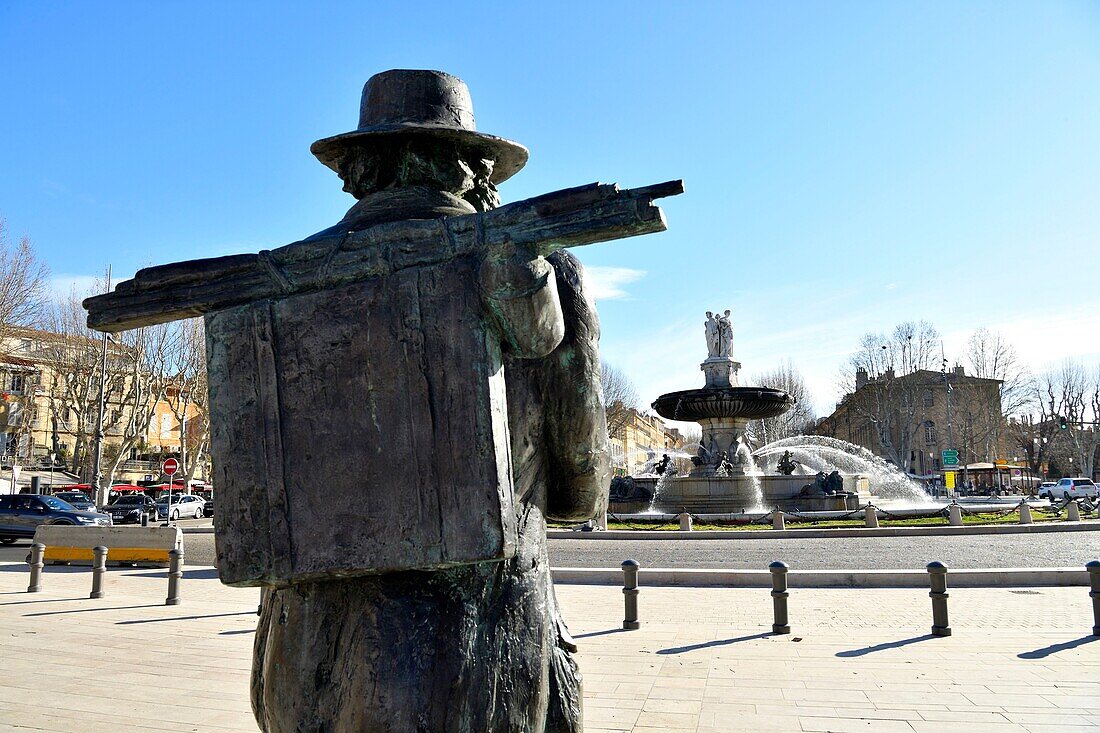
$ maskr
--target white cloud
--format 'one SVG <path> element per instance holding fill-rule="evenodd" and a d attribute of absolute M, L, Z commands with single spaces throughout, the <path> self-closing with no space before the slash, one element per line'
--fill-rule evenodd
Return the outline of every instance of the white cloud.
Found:
<path fill-rule="evenodd" d="M 632 268 L 608 266 L 585 266 L 585 285 L 595 300 L 625 299 L 631 297 L 623 287 L 646 276 L 646 271 Z"/>
<path fill-rule="evenodd" d="M 103 286 L 103 275 L 59 274 L 52 277 L 50 283 L 50 290 L 54 296 L 61 297 L 67 296 L 73 292 L 82 297 L 92 294 L 101 290 Z"/>

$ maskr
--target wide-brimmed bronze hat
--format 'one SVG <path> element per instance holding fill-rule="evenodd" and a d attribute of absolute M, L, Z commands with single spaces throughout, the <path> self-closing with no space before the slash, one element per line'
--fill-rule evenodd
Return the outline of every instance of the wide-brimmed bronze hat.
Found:
<path fill-rule="evenodd" d="M 352 148 L 399 137 L 423 136 L 450 139 L 495 161 L 491 181 L 498 184 L 518 172 L 528 160 L 528 150 L 517 142 L 476 131 L 472 102 L 467 85 L 461 79 L 440 71 L 399 69 L 382 72 L 371 77 L 364 86 L 361 101 L 359 126 L 356 130 L 316 141 L 311 146 L 311 152 L 325 165 L 339 173 L 343 157 Z"/>

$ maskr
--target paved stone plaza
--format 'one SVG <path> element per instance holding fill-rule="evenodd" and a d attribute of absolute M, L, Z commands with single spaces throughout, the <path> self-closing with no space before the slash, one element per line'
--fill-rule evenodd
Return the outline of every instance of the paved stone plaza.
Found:
<path fill-rule="evenodd" d="M 558 596 L 579 646 L 585 681 L 586 729 L 589 733 L 769 730 L 840 731 L 1085 731 L 1100 726 L 1100 638 L 1090 637 L 1091 611 L 1087 588 L 959 589 L 950 592 L 952 638 L 931 638 L 929 599 L 923 590 L 791 590 L 791 636 L 769 636 L 771 601 L 765 590 L 642 588 L 640 632 L 621 632 L 622 594 L 616 587 L 558 586 Z M 248 675 L 258 590 L 222 587 L 208 567 L 187 569 L 181 606 L 164 607 L 166 584 L 163 570 L 110 570 L 106 598 L 88 601 L 89 569 L 47 568 L 41 594 L 26 594 L 26 565 L 4 564 L 0 568 L 0 653 L 7 671 L 0 687 L 0 729 L 51 731 L 256 731 L 248 701 Z"/>

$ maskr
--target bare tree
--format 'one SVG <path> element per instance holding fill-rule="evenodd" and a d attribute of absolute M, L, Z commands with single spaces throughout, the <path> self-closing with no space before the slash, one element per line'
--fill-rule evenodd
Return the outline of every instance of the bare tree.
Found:
<path fill-rule="evenodd" d="M 1059 426 L 1059 441 L 1068 456 L 1069 472 L 1091 478 L 1094 471 L 1097 451 L 1100 446 L 1100 429 L 1096 422 L 1100 413 L 1100 369 L 1094 368 L 1090 369 L 1075 361 L 1066 361 L 1045 380 L 1045 396 L 1049 403 L 1056 399 L 1061 406 L 1057 415 Z"/>
<path fill-rule="evenodd" d="M 44 315 L 45 330 L 39 334 L 39 348 L 35 358 L 46 368 L 48 383 L 44 384 L 48 401 L 55 453 L 59 451 L 58 438 L 61 433 L 68 433 L 74 437 L 74 451 L 70 458 L 73 471 L 86 477 L 90 469 L 85 461 L 96 425 L 101 380 L 105 380 L 103 392 L 105 396 L 104 432 L 109 432 L 123 417 L 121 399 L 125 391 L 130 356 L 122 345 L 111 343 L 108 350 L 108 367 L 104 376 L 102 366 L 102 336 L 87 328 L 81 302 L 84 296 L 75 291 L 57 298 Z"/>
<path fill-rule="evenodd" d="M 208 405 L 208 386 L 206 365 L 205 334 L 203 322 L 200 318 L 179 322 L 177 326 L 179 333 L 174 359 L 175 373 L 173 383 L 176 399 L 169 399 L 168 403 L 180 427 L 181 442 L 182 472 L 187 487 L 205 461 L 208 449 L 210 429 Z"/>
<path fill-rule="evenodd" d="M 0 344 L 6 343 L 16 328 L 35 326 L 41 317 L 49 273 L 48 267 L 38 258 L 28 237 L 22 237 L 17 244 L 12 245 L 7 238 L 4 221 L 0 218 Z"/>
<path fill-rule="evenodd" d="M 850 404 L 853 417 L 870 425 L 883 455 L 905 471 L 910 468 L 912 451 L 922 426 L 922 405 L 924 388 L 918 380 L 907 377 L 919 371 L 932 369 L 938 362 L 939 334 L 931 324 L 921 321 L 900 323 L 890 334 L 867 333 L 862 337 L 859 350 L 850 357 L 848 366 L 841 375 L 841 386 L 852 398 Z"/>
<path fill-rule="evenodd" d="M 120 401 L 117 428 L 119 442 L 111 444 L 111 451 L 105 451 L 107 468 L 104 472 L 109 486 L 119 468 L 134 447 L 142 443 L 147 436 L 156 412 L 156 406 L 165 399 L 170 380 L 169 361 L 179 348 L 176 344 L 181 338 L 181 329 L 174 323 L 154 326 L 124 332 L 117 337 L 125 347 L 124 353 L 128 358 L 120 362 L 127 372 Z"/>
<path fill-rule="evenodd" d="M 801 372 L 790 361 L 770 371 L 754 375 L 752 379 L 753 384 L 785 391 L 796 401 L 794 407 L 783 415 L 750 423 L 749 430 L 756 441 L 761 444 L 808 433 L 814 426 L 815 418 L 811 395 Z"/>
<path fill-rule="evenodd" d="M 1006 428 L 1009 438 L 1024 457 L 1033 475 L 1045 475 L 1044 470 L 1055 450 L 1058 427 L 1057 422 L 1045 413 L 1045 407 L 1041 401 L 1028 403 L 1039 412 L 1037 414 L 1029 412 L 1009 418 Z"/>
<path fill-rule="evenodd" d="M 601 361 L 601 389 L 606 412 L 608 435 L 613 438 L 621 437 L 624 430 L 630 419 L 632 409 L 637 409 L 639 395 L 635 386 L 628 376 L 621 370 L 605 361 Z"/>
<path fill-rule="evenodd" d="M 1097 452 L 1100 448 L 1100 382 L 1100 368 L 1087 368 L 1076 361 L 1066 361 L 1059 367 L 1039 375 L 1032 382 L 1029 400 L 1025 407 L 1027 414 L 1009 422 L 1010 435 L 1027 457 L 1030 467 L 1039 474 L 1045 465 L 1050 469 L 1055 464 L 1061 471 L 1091 477 L 1096 467 Z"/>
<path fill-rule="evenodd" d="M 1028 370 L 1020 361 L 1015 350 L 999 333 L 979 328 L 970 337 L 965 354 L 972 377 L 998 381 L 996 399 L 990 399 L 991 385 L 987 382 L 962 380 L 952 383 L 956 446 L 965 458 L 963 463 L 995 457 L 1001 454 L 1005 441 L 1008 416 L 1020 416 L 1032 399 L 1032 379 Z"/>
<path fill-rule="evenodd" d="M 1001 411 L 1003 415 L 1016 415 L 1021 413 L 1032 400 L 1033 386 L 1033 378 L 1026 366 L 1021 362 L 1014 347 L 998 332 L 991 332 L 984 328 L 978 328 L 968 340 L 967 359 L 972 375 L 981 378 L 1000 380 Z"/>

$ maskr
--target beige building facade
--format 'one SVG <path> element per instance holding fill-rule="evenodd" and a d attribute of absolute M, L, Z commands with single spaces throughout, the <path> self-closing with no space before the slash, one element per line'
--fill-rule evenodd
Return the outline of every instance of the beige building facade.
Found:
<path fill-rule="evenodd" d="M 57 356 L 65 351 L 58 348 L 59 340 L 74 338 L 34 329 L 18 329 L 0 345 L 0 452 L 4 465 L 34 465 L 52 460 L 71 470 L 83 466 L 87 475 L 91 448 L 98 416 L 99 393 L 98 376 L 80 373 L 84 368 Z M 191 438 L 194 428 L 185 424 L 200 413 L 198 407 L 189 401 L 186 410 L 180 410 L 178 393 L 170 389 L 167 397 L 153 404 L 152 415 L 144 438 L 131 449 L 116 477 L 137 480 L 152 472 L 160 475 L 157 467 L 161 455 L 178 454 L 184 429 Z M 110 390 L 105 401 L 104 446 L 105 461 L 115 455 L 123 441 L 122 425 L 127 421 L 129 406 L 120 403 L 119 394 L 125 390 Z M 102 343 L 78 338 L 78 349 L 102 350 Z M 78 380 L 87 385 L 77 391 L 71 385 Z M 174 407 L 186 416 L 184 420 L 177 419 Z"/>
<path fill-rule="evenodd" d="M 873 377 L 862 370 L 857 371 L 855 389 L 838 403 L 833 413 L 818 422 L 813 433 L 843 440 L 862 447 L 914 475 L 929 477 L 943 473 L 942 451 L 958 450 L 960 464 L 1012 460 L 1012 449 L 1001 410 L 1000 381 L 966 375 L 963 367 L 957 366 L 945 373 L 923 370 L 899 376 L 889 370 Z"/>
<path fill-rule="evenodd" d="M 615 435 L 609 437 L 613 475 L 620 476 L 634 475 L 642 472 L 656 461 L 660 460 L 663 453 L 669 450 L 683 450 L 684 437 L 676 428 L 668 428 L 660 417 L 640 412 L 630 407 L 627 419 Z"/>

